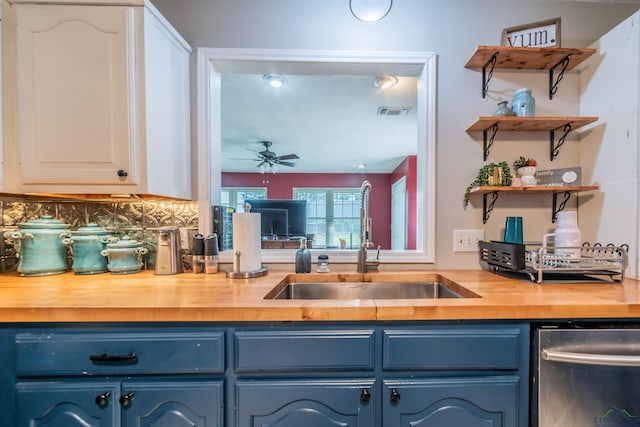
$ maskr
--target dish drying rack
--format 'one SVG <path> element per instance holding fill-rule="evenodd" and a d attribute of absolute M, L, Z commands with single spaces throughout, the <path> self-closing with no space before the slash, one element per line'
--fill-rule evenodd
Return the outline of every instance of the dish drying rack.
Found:
<path fill-rule="evenodd" d="M 623 282 L 628 262 L 628 244 L 617 246 L 612 244 L 604 245 L 599 243 L 591 244 L 586 242 L 580 247 L 564 247 L 544 246 L 540 244 L 518 244 L 494 241 L 479 241 L 481 263 L 496 271 L 502 270 L 527 274 L 532 282 L 542 283 L 546 274 L 563 275 L 608 276 L 613 282 Z M 581 252 L 579 256 L 565 254 L 571 249 Z"/>

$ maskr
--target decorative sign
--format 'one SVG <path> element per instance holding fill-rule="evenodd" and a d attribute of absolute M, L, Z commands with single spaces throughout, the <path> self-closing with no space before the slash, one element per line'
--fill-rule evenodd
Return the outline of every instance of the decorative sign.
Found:
<path fill-rule="evenodd" d="M 502 45 L 514 47 L 561 47 L 561 17 L 552 19 L 504 29 L 502 35 Z"/>
<path fill-rule="evenodd" d="M 574 167 L 572 168 L 565 168 L 546 170 L 540 170 L 536 172 L 537 185 L 560 186 L 581 186 L 581 167 Z"/>

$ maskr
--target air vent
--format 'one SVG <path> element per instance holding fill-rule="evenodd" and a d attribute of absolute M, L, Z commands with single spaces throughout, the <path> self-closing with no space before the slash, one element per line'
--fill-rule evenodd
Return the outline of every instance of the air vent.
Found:
<path fill-rule="evenodd" d="M 383 106 L 378 108 L 377 114 L 379 115 L 390 116 L 400 116 L 405 115 L 412 109 L 409 107 L 387 107 Z"/>

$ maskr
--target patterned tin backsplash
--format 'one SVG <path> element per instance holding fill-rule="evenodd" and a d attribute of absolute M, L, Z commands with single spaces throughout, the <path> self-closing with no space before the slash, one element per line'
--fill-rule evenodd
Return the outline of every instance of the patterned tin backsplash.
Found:
<path fill-rule="evenodd" d="M 154 269 L 158 227 L 170 226 L 185 228 L 189 236 L 189 241 L 198 228 L 198 202 L 136 200 L 132 201 L 113 200 L 109 201 L 87 201 L 47 199 L 40 200 L 0 197 L 0 207 L 1 219 L 0 230 L 3 232 L 17 229 L 19 224 L 45 215 L 49 215 L 71 226 L 72 231 L 89 223 L 94 223 L 108 230 L 115 237 L 129 236 L 133 239 L 144 242 L 149 251 L 144 260 L 146 269 Z M 0 241 L 0 272 L 14 271 L 17 266 L 16 252 L 12 243 L 3 238 Z"/>

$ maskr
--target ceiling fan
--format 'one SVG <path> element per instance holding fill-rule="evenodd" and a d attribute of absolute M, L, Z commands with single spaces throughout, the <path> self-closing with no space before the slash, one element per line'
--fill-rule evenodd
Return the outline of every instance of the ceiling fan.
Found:
<path fill-rule="evenodd" d="M 256 166 L 262 170 L 271 168 L 272 170 L 274 166 L 279 165 L 291 167 L 295 167 L 295 163 L 286 160 L 300 159 L 297 154 L 290 154 L 279 156 L 274 152 L 269 149 L 273 143 L 269 141 L 261 141 L 260 143 L 266 148 L 262 151 L 256 151 L 256 159 L 235 159 L 238 160 L 250 160 L 260 162 Z"/>

